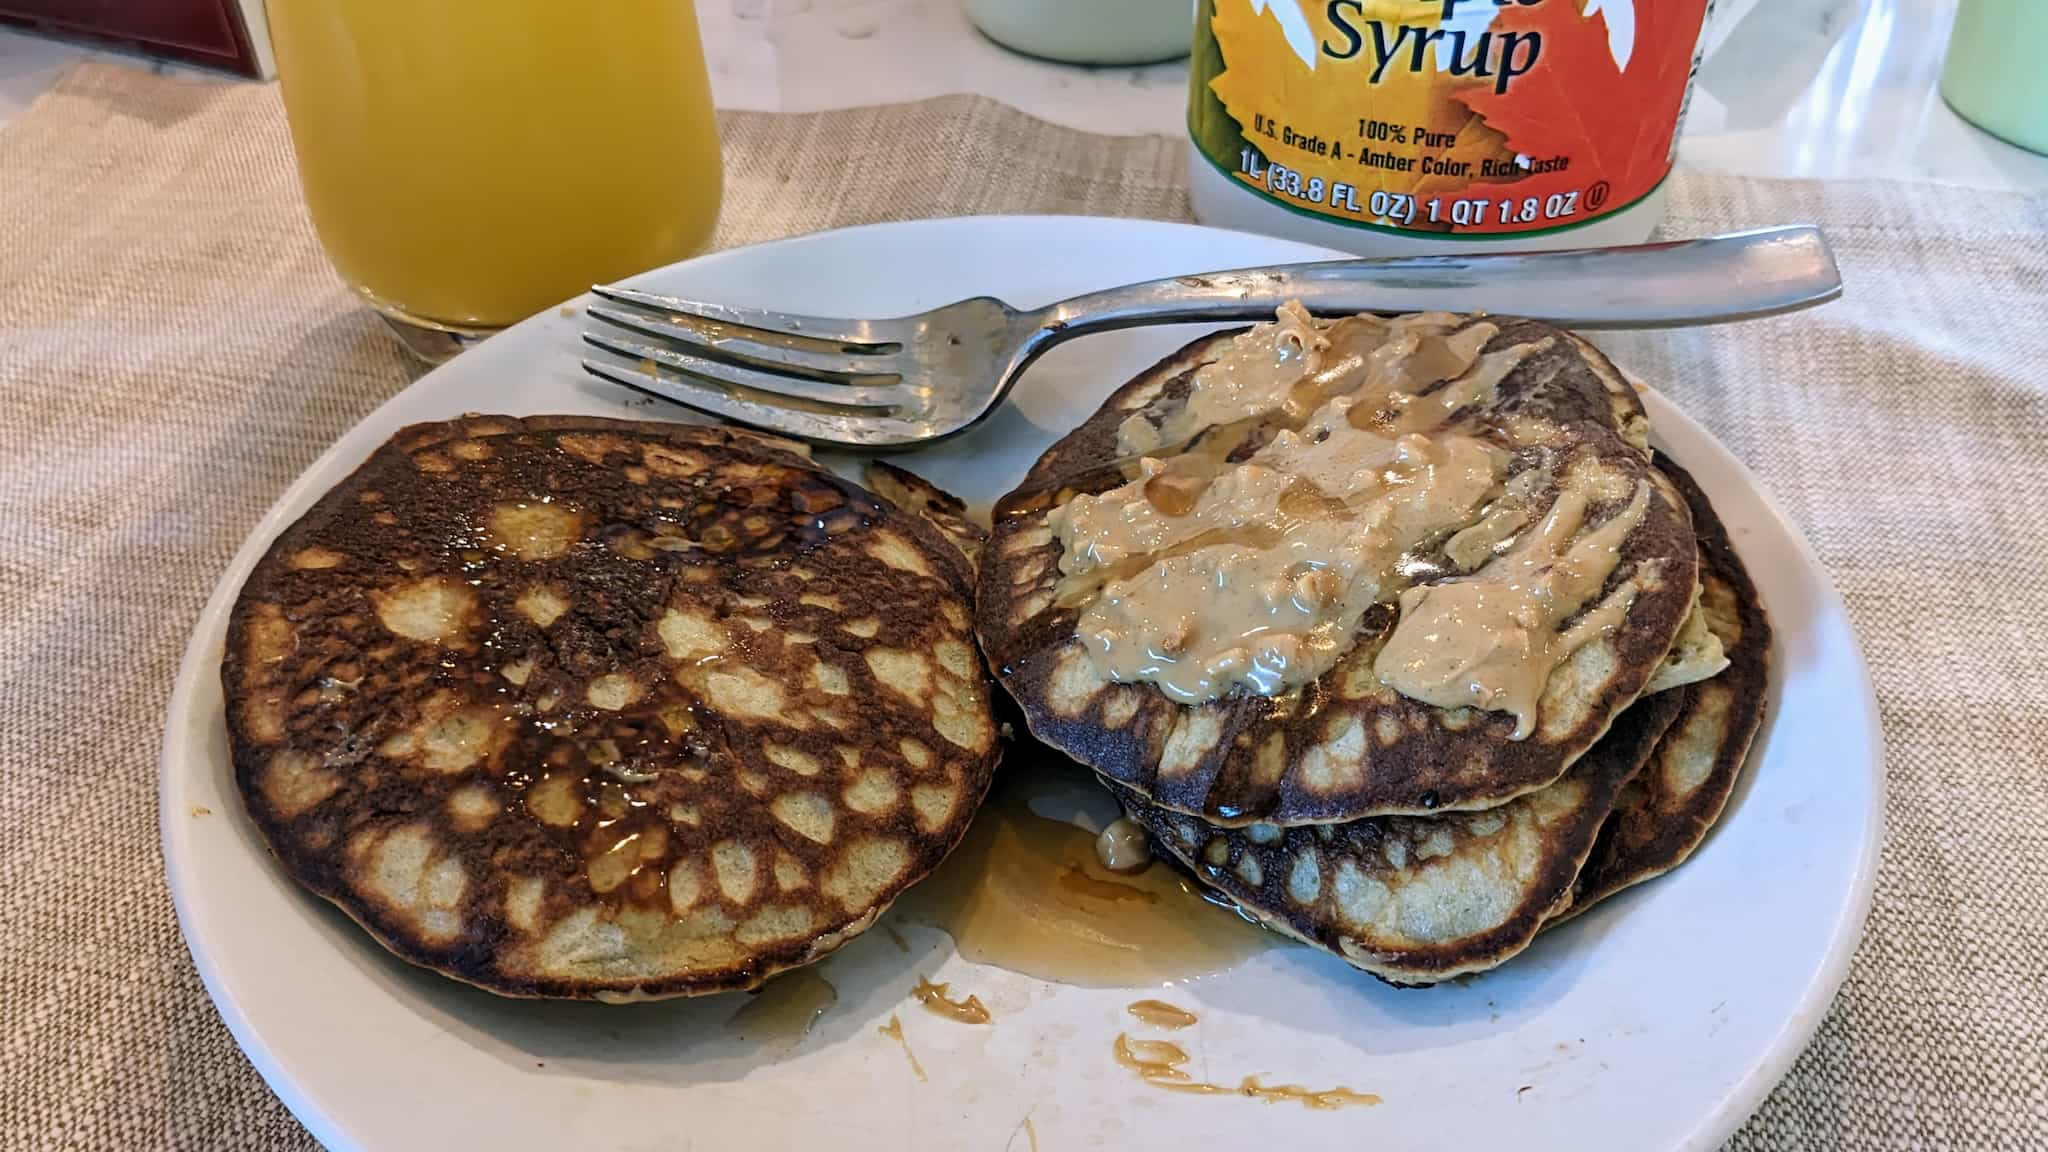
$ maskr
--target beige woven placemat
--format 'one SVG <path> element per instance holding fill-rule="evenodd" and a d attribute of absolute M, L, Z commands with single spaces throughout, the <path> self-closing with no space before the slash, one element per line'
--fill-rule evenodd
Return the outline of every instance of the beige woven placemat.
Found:
<path fill-rule="evenodd" d="M 155 784 L 161 717 L 185 637 L 212 583 L 269 502 L 333 439 L 416 372 L 330 273 L 302 215 L 275 92 L 89 66 L 0 133 L 0 1148 L 300 1148 L 312 1143 L 246 1064 L 211 1008 L 177 933 L 157 847 Z M 1611 341 L 1628 367 L 1663 387 L 1754 468 L 1800 524 L 1848 600 L 1876 676 L 1891 757 L 1888 831 L 1870 935 L 1820 1036 L 1734 1145 L 1740 1149 L 2048 1147 L 2048 550 L 2048 200 L 1890 184 L 1825 185 L 1684 176 L 1672 182 L 1671 230 L 1684 235 L 1794 219 L 1823 221 L 1839 249 L 1851 290 L 1845 302 L 1787 321 Z M 953 98 L 894 108 L 803 116 L 729 115 L 724 124 L 731 179 L 722 245 L 871 220 L 1000 211 L 1185 216 L 1179 142 L 1101 138 L 1049 126 L 983 100 Z"/>

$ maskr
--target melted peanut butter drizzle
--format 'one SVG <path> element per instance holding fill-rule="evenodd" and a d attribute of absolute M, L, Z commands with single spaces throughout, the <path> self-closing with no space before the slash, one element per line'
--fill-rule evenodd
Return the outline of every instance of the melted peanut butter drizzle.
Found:
<path fill-rule="evenodd" d="M 1463 522 L 1496 490 L 1506 456 L 1473 437 L 1409 437 L 1381 442 L 1378 458 L 1339 461 L 1291 436 L 1273 442 L 1274 455 L 1227 473 L 1208 490 L 1202 510 L 1183 518 L 1132 516 L 1130 505 L 1071 504 L 1081 550 L 1062 559 L 1080 570 L 1095 559 L 1116 555 L 1126 544 L 1104 545 L 1121 534 L 1141 556 L 1136 574 L 1107 584 L 1081 615 L 1076 632 L 1112 680 L 1151 681 L 1181 702 L 1200 703 L 1243 683 L 1268 696 L 1322 674 L 1348 649 L 1359 617 L 1388 591 L 1404 553 L 1443 531 L 1443 516 Z M 1222 519 L 1218 535 L 1182 544 L 1171 536 L 1206 519 Z"/>
<path fill-rule="evenodd" d="M 1127 484 L 1098 495 L 1077 495 L 1048 520 L 1062 545 L 1056 603 L 1081 610 L 1076 631 L 1101 673 L 1118 682 L 1153 682 L 1175 700 L 1201 704 L 1242 684 L 1270 696 L 1322 675 L 1349 649 L 1363 612 L 1399 592 L 1414 575 L 1411 551 L 1480 520 L 1505 476 L 1510 454 L 1460 418 L 1488 400 L 1516 366 L 1548 345 L 1546 340 L 1485 352 L 1498 327 L 1443 314 L 1317 322 L 1290 304 L 1275 322 L 1240 335 L 1215 359 L 1196 370 L 1185 401 L 1158 426 L 1136 414 L 1119 427 L 1119 448 L 1137 459 Z M 1236 464 L 1229 457 L 1264 434 L 1257 448 Z"/>
<path fill-rule="evenodd" d="M 1294 1085 L 1266 1085 L 1256 1076 L 1246 1076 L 1235 1086 L 1195 1080 L 1182 1066 L 1190 1060 L 1187 1052 L 1177 1045 L 1166 1041 L 1134 1040 L 1126 1033 L 1119 1033 L 1112 1051 L 1119 1064 L 1135 1072 L 1144 1083 L 1163 1090 L 1200 1095 L 1240 1095 L 1270 1103 L 1293 1102 L 1311 1109 L 1330 1110 L 1351 1106 L 1372 1106 L 1383 1102 L 1378 1095 L 1357 1092 L 1345 1087 L 1316 1090 Z"/>
<path fill-rule="evenodd" d="M 1585 605 L 1604 587 L 1617 565 L 1621 544 L 1643 519 L 1651 492 L 1647 483 L 1637 483 L 1625 507 L 1593 530 L 1581 532 L 1590 503 L 1608 494 L 1591 466 L 1569 472 L 1547 517 L 1510 550 L 1486 563 L 1470 576 L 1406 590 L 1400 597 L 1401 619 L 1375 660 L 1374 669 L 1381 682 L 1407 696 L 1443 708 L 1470 707 L 1511 712 L 1516 718 L 1515 739 L 1524 739 L 1535 730 L 1539 702 L 1554 669 L 1584 644 L 1611 633 L 1622 623 L 1638 589 L 1626 582 L 1590 610 Z M 1576 614 L 1579 620 L 1561 632 L 1560 625 Z"/>
<path fill-rule="evenodd" d="M 1242 524 L 1223 528 L 1210 529 L 1152 552 L 1129 556 L 1061 580 L 1055 590 L 1055 603 L 1063 607 L 1081 606 L 1097 600 L 1107 585 L 1129 580 L 1164 562 L 1213 548 L 1232 546 L 1258 551 L 1276 549 L 1284 542 L 1284 530 L 1272 524 Z"/>
<path fill-rule="evenodd" d="M 948 996 L 950 985 L 946 983 L 934 983 L 921 975 L 911 995 L 930 1012 L 958 1023 L 974 1025 L 989 1024 L 992 1016 L 976 995 L 970 995 L 956 1001 Z"/>

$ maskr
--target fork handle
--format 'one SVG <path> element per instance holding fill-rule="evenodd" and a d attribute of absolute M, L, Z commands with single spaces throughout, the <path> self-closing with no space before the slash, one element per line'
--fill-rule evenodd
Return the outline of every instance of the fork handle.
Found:
<path fill-rule="evenodd" d="M 1176 277 L 1085 294 L 1050 306 L 1036 315 L 1051 344 L 1091 332 L 1170 322 L 1268 319 L 1283 302 L 1297 299 L 1312 313 L 1326 316 L 1373 312 L 1455 311 L 1519 316 L 1577 328 L 1647 328 L 1703 325 L 1767 316 L 1817 305 L 1840 296 L 1841 281 L 1832 253 L 1817 226 L 1801 225 L 1630 247 L 1510 254 L 1345 260 L 1287 265 Z"/>

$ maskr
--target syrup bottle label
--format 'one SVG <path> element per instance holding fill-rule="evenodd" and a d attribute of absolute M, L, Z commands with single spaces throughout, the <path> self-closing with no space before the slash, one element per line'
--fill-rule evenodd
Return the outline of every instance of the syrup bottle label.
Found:
<path fill-rule="evenodd" d="M 1301 213 L 1399 233 L 1482 237 L 1539 233 L 1581 225 L 1631 206 L 1650 194 L 1669 173 L 1711 0 L 1199 0 L 1192 66 L 1189 123 L 1194 148 L 1249 191 Z"/>

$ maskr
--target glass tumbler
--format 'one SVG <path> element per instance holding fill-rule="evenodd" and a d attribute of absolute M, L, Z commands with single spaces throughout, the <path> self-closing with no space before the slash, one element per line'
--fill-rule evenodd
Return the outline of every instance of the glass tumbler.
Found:
<path fill-rule="evenodd" d="M 721 156 L 693 0 L 268 0 L 267 13 L 304 194 L 317 234 L 339 274 L 424 357 L 444 360 L 462 345 L 603 282 L 695 255 L 708 244 L 718 217 L 722 185 Z"/>

